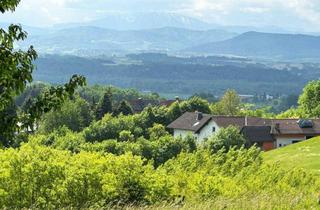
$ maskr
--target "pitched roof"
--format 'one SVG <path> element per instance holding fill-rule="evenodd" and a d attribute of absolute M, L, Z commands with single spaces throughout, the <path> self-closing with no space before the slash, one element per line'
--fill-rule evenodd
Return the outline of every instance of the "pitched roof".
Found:
<path fill-rule="evenodd" d="M 246 139 L 250 141 L 252 143 L 257 142 L 274 141 L 274 139 L 271 133 L 271 126 L 246 126 L 242 129 L 242 133 Z"/>
<path fill-rule="evenodd" d="M 247 125 L 257 126 L 257 125 L 261 126 L 270 124 L 268 120 L 260 118 L 250 117 L 246 118 L 246 117 L 224 116 L 216 116 L 207 114 L 203 114 L 202 113 L 203 117 L 200 121 L 198 120 L 197 119 L 197 113 L 195 112 L 186 112 L 180 117 L 176 120 L 167 126 L 169 128 L 194 131 L 196 132 L 200 130 L 199 129 L 203 128 L 211 119 L 215 121 L 220 127 L 227 127 L 231 125 L 238 127 L 240 129 Z"/>
<path fill-rule="evenodd" d="M 221 127 L 227 127 L 231 125 L 238 127 L 241 129 L 242 128 L 245 126 L 262 126 L 269 125 L 271 121 L 266 119 L 254 117 L 243 117 L 231 116 L 213 116 L 213 120 Z"/>
<path fill-rule="evenodd" d="M 128 101 L 132 108 L 135 113 L 140 112 L 142 112 L 144 108 L 145 108 L 149 105 L 155 106 L 159 105 L 159 101 L 155 100 L 143 99 L 138 99 L 136 100 L 132 100 Z"/>
<path fill-rule="evenodd" d="M 275 135 L 284 134 L 300 134 L 309 135 L 320 134 L 320 119 L 311 119 L 313 126 L 312 128 L 301 128 L 298 123 L 299 119 L 273 119 L 272 121 L 271 119 L 272 128 L 271 133 Z"/>
<path fill-rule="evenodd" d="M 168 128 L 186 130 L 196 132 L 200 131 L 212 118 L 212 116 L 208 114 L 202 114 L 202 119 L 200 120 L 197 119 L 197 113 L 187 112 L 180 117 L 176 120 L 167 126 Z"/>
<path fill-rule="evenodd" d="M 142 112 L 144 108 L 145 108 L 149 105 L 154 106 L 164 106 L 168 107 L 173 104 L 173 103 L 177 101 L 177 99 L 173 100 L 164 100 L 158 101 L 160 100 L 147 99 L 143 99 L 139 98 L 141 99 L 131 100 L 128 101 L 132 108 L 135 113 L 137 113 Z"/>
<path fill-rule="evenodd" d="M 258 137 L 261 133 L 261 138 L 271 137 L 267 133 L 268 128 L 270 135 L 288 135 L 292 134 L 315 135 L 320 135 L 320 119 L 312 119 L 313 128 L 302 128 L 299 126 L 298 119 L 267 119 L 255 117 L 247 117 L 225 116 L 216 116 L 207 114 L 203 114 L 203 118 L 201 120 L 197 120 L 197 113 L 193 112 L 186 112 L 180 117 L 169 125 L 168 124 L 168 128 L 186 130 L 192 131 L 198 133 L 210 120 L 214 120 L 220 127 L 227 127 L 231 125 L 238 127 L 240 129 L 247 127 L 251 127 L 245 130 L 253 133 L 247 135 Z M 260 129 L 259 127 L 265 127 Z"/>
<path fill-rule="evenodd" d="M 168 107 L 173 104 L 173 103 L 177 101 L 178 100 L 164 100 L 160 101 L 159 105 L 161 106 L 165 106 Z"/>

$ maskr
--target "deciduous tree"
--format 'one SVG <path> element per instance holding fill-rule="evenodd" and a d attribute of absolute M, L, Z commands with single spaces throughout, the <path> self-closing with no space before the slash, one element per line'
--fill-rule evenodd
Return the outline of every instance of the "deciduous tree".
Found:
<path fill-rule="evenodd" d="M 303 90 L 303 92 L 299 99 L 298 104 L 299 102 L 299 108 L 302 109 L 305 114 L 310 117 L 319 117 L 320 115 L 320 80 L 316 80 L 318 81 L 313 81 L 309 82 Z"/>
<path fill-rule="evenodd" d="M 18 122 L 22 120 L 23 127 L 27 129 L 29 128 L 33 129 L 35 121 L 41 117 L 45 113 L 59 106 L 66 98 L 74 93 L 76 87 L 80 85 L 80 86 L 85 84 L 85 78 L 77 75 L 73 76 L 69 83 L 63 86 L 53 87 L 49 90 L 45 92 L 39 97 L 29 106 L 27 111 L 23 114 L 23 118 L 19 120 L 18 115 L 7 114 L 13 102 L 13 98 L 24 91 L 28 83 L 32 82 L 32 73 L 34 69 L 33 61 L 37 58 L 37 54 L 32 46 L 26 51 L 14 49 L 14 43 L 27 39 L 27 34 L 20 25 L 10 25 L 8 30 L 0 29 L 0 108 L 0 122 L 9 122 L 2 125 L 0 132 L 10 138 L 12 138 L 13 134 L 18 131 Z M 0 12 L 3 13 L 7 11 L 14 11 L 20 0 L 2 0 L 0 3 Z M 9 141 L 4 142 L 0 139 L 5 146 Z"/>

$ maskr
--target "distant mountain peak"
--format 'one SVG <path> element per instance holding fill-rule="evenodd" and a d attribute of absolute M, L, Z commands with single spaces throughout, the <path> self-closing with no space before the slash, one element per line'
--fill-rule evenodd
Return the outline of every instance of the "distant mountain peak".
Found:
<path fill-rule="evenodd" d="M 57 28 L 68 28 L 72 26 L 80 26 L 87 25 L 94 26 L 111 29 L 120 30 L 139 30 L 156 28 L 169 27 L 174 27 L 200 30 L 209 29 L 213 27 L 213 25 L 192 17 L 182 15 L 174 13 L 154 12 L 138 12 L 134 13 L 122 13 L 120 14 L 116 13 L 112 13 L 108 14 L 103 18 L 83 23 L 73 23 L 56 25 Z"/>

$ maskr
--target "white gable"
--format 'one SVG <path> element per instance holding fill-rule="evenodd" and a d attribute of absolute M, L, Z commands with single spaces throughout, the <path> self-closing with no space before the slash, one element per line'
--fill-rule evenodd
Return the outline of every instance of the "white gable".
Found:
<path fill-rule="evenodd" d="M 208 138 L 212 135 L 216 133 L 220 130 L 220 128 L 214 120 L 210 120 L 208 124 L 201 129 L 199 133 L 195 133 L 192 131 L 185 130 L 179 129 L 174 129 L 174 137 L 180 137 L 184 138 L 185 137 L 189 134 L 191 134 L 197 138 L 198 143 L 204 142 L 203 141 L 207 138 Z"/>

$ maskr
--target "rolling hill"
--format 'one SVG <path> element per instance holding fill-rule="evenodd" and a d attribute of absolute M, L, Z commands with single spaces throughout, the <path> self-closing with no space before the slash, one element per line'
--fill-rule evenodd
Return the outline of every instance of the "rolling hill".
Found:
<path fill-rule="evenodd" d="M 188 51 L 201 53 L 212 54 L 227 54 L 243 56 L 256 57 L 268 58 L 289 59 L 297 59 L 320 58 L 320 37 L 316 36 L 295 34 L 278 34 L 266 33 L 252 32 L 248 32 L 235 37 L 228 40 L 201 45 L 188 49 Z"/>
<path fill-rule="evenodd" d="M 302 168 L 320 174 L 320 136 L 303 142 L 291 145 L 271 151 L 263 154 L 263 157 L 266 163 L 274 163 L 278 162 L 281 167 L 288 168 L 295 168 L 293 167 Z"/>

